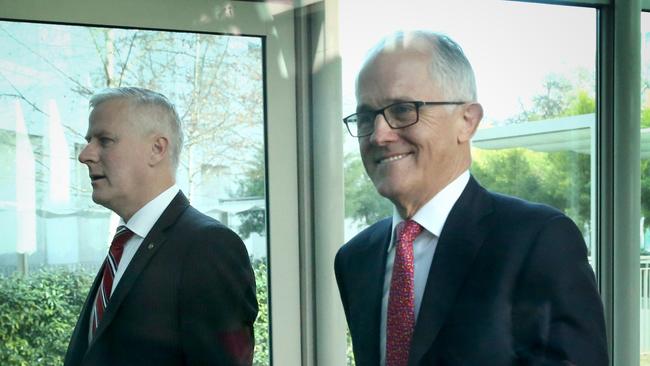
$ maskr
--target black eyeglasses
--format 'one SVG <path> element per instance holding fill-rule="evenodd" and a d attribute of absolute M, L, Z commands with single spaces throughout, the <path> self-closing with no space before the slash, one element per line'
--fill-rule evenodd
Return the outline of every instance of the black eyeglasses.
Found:
<path fill-rule="evenodd" d="M 415 124 L 419 121 L 419 110 L 421 106 L 428 105 L 461 105 L 468 102 L 456 101 L 426 102 L 422 101 L 408 101 L 406 102 L 399 102 L 391 104 L 383 108 L 372 111 L 366 111 L 355 113 L 344 118 L 343 120 L 350 134 L 354 137 L 364 137 L 372 134 L 375 127 L 375 119 L 378 114 L 382 114 L 389 126 L 393 129 L 400 129 L 408 127 Z"/>

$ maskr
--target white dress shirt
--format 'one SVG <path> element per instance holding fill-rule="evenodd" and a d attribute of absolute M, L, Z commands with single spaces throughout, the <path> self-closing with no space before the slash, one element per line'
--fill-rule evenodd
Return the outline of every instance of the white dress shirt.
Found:
<path fill-rule="evenodd" d="M 116 287 L 124 273 L 144 239 L 165 210 L 180 190 L 178 186 L 174 184 L 169 188 L 161 193 L 136 212 L 126 223 L 120 218 L 118 227 L 124 225 L 135 234 L 126 242 L 126 243 L 113 280 L 111 294 L 114 294 Z M 90 316 L 89 341 L 90 343 L 92 332 L 92 319 L 94 316 L 94 304 Z"/>
<path fill-rule="evenodd" d="M 412 219 L 424 228 L 413 243 L 414 255 L 414 267 L 415 319 L 417 320 L 430 268 L 442 229 L 451 210 L 469 181 L 469 171 L 465 171 L 436 195 L 414 214 Z M 386 348 L 386 331 L 388 302 L 395 252 L 396 226 L 404 220 L 394 208 L 392 223 L 392 238 L 388 248 L 382 300 L 380 332 L 380 365 L 385 366 Z"/>

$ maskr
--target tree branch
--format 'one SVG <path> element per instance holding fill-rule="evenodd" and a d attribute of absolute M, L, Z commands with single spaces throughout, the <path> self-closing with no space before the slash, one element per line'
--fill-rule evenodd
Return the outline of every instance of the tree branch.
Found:
<path fill-rule="evenodd" d="M 0 29 L 7 34 L 10 38 L 23 47 L 38 57 L 47 64 L 60 74 L 70 81 L 79 88 L 83 90 L 87 90 L 90 94 L 91 93 L 88 89 L 66 73 L 51 62 L 50 62 L 48 58 L 43 56 L 24 43 L 18 39 L 12 34 L 2 27 Z"/>
<path fill-rule="evenodd" d="M 120 73 L 118 84 L 118 87 L 122 85 L 123 76 L 128 64 L 138 33 L 138 31 L 136 31 L 131 38 L 126 58 L 123 64 L 122 69 Z"/>
<path fill-rule="evenodd" d="M 36 111 L 41 113 L 46 116 L 50 116 L 47 113 L 42 110 L 33 102 L 28 99 L 0 70 L 0 77 L 1 75 L 4 80 L 6 80 L 11 87 L 16 93 L 17 94 L 0 94 L 0 96 L 12 96 L 21 99 L 27 103 Z"/>

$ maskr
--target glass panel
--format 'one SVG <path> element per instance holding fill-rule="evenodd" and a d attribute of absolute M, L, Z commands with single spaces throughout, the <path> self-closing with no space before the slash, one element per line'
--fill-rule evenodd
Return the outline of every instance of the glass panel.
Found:
<path fill-rule="evenodd" d="M 161 92 L 174 102 L 184 123 L 185 144 L 177 176 L 177 183 L 196 208 L 228 225 L 243 238 L 255 269 L 260 309 L 255 331 L 256 341 L 255 365 L 269 365 L 269 334 L 267 294 L 267 268 L 263 64 L 263 40 L 258 37 L 101 28 L 10 22 L 0 22 L 0 116 L 0 211 L 0 308 L 4 314 L 0 322 L 3 346 L 0 350 L 0 364 L 61 364 L 68 340 L 92 280 L 105 256 L 118 219 L 108 210 L 93 203 L 87 169 L 75 159 L 85 144 L 89 97 L 96 90 L 109 86 L 141 86 Z"/>
<path fill-rule="evenodd" d="M 642 59 L 641 102 L 641 144 L 640 148 L 641 158 L 640 174 L 641 178 L 641 208 L 640 235 L 640 319 L 640 364 L 644 366 L 650 366 L 650 13 L 641 13 Z"/>
<path fill-rule="evenodd" d="M 367 49 L 383 35 L 399 29 L 430 29 L 448 34 L 463 47 L 476 72 L 479 100 L 486 111 L 474 141 L 472 173 L 488 188 L 554 206 L 563 210 L 578 223 L 590 248 L 591 196 L 591 156 L 593 128 L 595 121 L 595 95 L 596 13 L 593 9 L 504 2 L 489 2 L 485 5 L 473 4 L 474 11 L 467 13 L 467 5 L 447 5 L 445 12 L 436 12 L 437 6 L 412 0 L 396 14 L 393 6 L 374 4 L 372 14 L 365 13 L 363 2 L 345 2 L 341 4 L 341 33 L 357 35 L 342 38 L 344 115 L 354 112 L 356 105 L 354 94 L 354 79 Z M 361 165 L 356 139 L 350 137 L 344 129 L 346 145 L 346 238 L 350 238 L 367 225 L 391 213 L 391 204 L 378 198 Z M 468 21 L 486 24 L 500 18 L 499 29 L 488 27 L 479 34 L 460 25 Z M 558 25 L 544 32 L 538 31 L 546 21 Z M 352 33 L 361 23 L 374 25 Z M 382 16 L 392 20 L 388 22 L 381 21 Z M 425 16 L 419 9 L 428 8 Z"/>
<path fill-rule="evenodd" d="M 341 46 L 343 77 L 343 115 L 354 113 L 356 106 L 354 92 L 355 76 L 362 63 L 365 52 L 385 34 L 401 29 L 424 29 L 442 32 L 450 36 L 462 46 L 473 66 L 477 78 L 478 100 L 484 107 L 485 115 L 473 141 L 471 173 L 488 189 L 551 205 L 563 211 L 577 223 L 588 246 L 592 266 L 596 263 L 593 236 L 595 159 L 594 155 L 596 30 L 597 13 L 595 9 L 501 1 L 439 2 L 408 0 L 395 7 L 393 2 L 344 1 L 340 3 L 341 31 Z M 392 204 L 377 195 L 361 164 L 357 141 L 349 136 L 342 124 L 345 140 L 346 240 L 351 238 L 363 228 L 392 213 Z"/>

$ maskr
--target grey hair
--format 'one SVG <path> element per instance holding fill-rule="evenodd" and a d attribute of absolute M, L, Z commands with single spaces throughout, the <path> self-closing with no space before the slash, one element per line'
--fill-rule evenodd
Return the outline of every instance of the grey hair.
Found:
<path fill-rule="evenodd" d="M 89 102 L 90 109 L 93 109 L 102 104 L 109 101 L 119 99 L 125 99 L 134 106 L 156 107 L 163 113 L 166 118 L 162 121 L 151 119 L 148 127 L 155 131 L 166 130 L 170 135 L 170 154 L 173 170 L 176 171 L 180 160 L 180 155 L 182 148 L 184 139 L 181 120 L 177 111 L 174 105 L 167 97 L 160 93 L 147 89 L 135 87 L 119 87 L 117 88 L 108 88 L 95 93 L 91 98 Z M 166 125 L 160 124 L 167 121 Z"/>
<path fill-rule="evenodd" d="M 457 99 L 464 101 L 477 101 L 477 93 L 475 75 L 471 65 L 461 47 L 448 36 L 435 32 L 423 30 L 399 31 L 385 37 L 367 53 L 366 63 L 385 50 L 395 51 L 394 50 L 419 48 L 413 45 L 415 41 L 422 41 L 430 47 L 424 51 L 431 55 L 431 78 L 442 91 L 446 98 Z"/>

